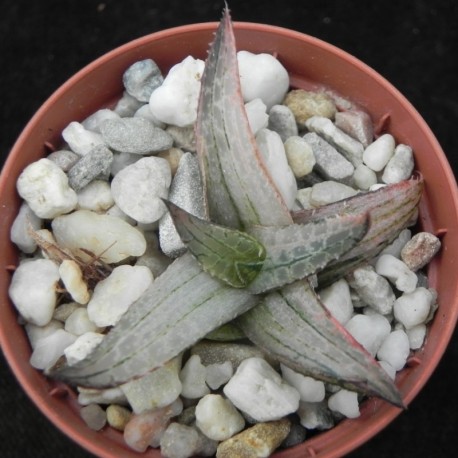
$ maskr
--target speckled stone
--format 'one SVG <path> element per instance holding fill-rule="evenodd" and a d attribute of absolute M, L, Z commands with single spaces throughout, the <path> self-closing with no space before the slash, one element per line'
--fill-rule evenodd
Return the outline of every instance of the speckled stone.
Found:
<path fill-rule="evenodd" d="M 291 425 L 289 419 L 284 419 L 276 421 L 259 423 L 247 429 L 227 440 L 220 443 L 217 449 L 216 458 L 232 458 L 239 457 L 248 458 L 267 457 L 278 447 L 289 434 Z"/>
<path fill-rule="evenodd" d="M 161 85 L 163 81 L 163 77 L 159 68 L 155 62 L 151 59 L 144 59 L 133 64 L 127 69 L 123 75 L 123 83 L 127 92 L 141 102 L 148 102 L 152 92 L 155 89 Z"/>
<path fill-rule="evenodd" d="M 100 127 L 101 132 L 104 139 L 108 146 L 118 152 L 123 152 L 144 155 L 165 150 L 172 147 L 173 141 L 172 137 L 163 130 L 153 125 L 149 120 L 139 117 L 132 118 L 110 119 L 105 121 Z"/>
<path fill-rule="evenodd" d="M 78 192 L 90 183 L 100 175 L 107 175 L 109 172 L 113 158 L 113 154 L 105 145 L 99 145 L 81 158 L 67 173 L 70 187 Z"/>
<path fill-rule="evenodd" d="M 416 271 L 420 269 L 430 262 L 430 261 L 440 249 L 441 243 L 438 237 L 430 233 L 424 232 L 420 232 L 413 236 L 411 240 L 407 242 L 403 249 L 401 251 L 401 257 L 404 262 L 411 270 Z"/>
<path fill-rule="evenodd" d="M 289 92 L 286 96 L 283 103 L 292 111 L 295 117 L 297 124 L 302 125 L 310 118 L 313 116 L 320 116 L 333 119 L 337 111 L 335 104 L 331 97 L 321 92 L 316 92 L 306 91 L 302 89 L 296 89 Z"/>

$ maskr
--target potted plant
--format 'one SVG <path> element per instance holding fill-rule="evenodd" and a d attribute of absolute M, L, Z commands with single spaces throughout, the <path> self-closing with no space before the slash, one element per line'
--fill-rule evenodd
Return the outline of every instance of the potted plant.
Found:
<path fill-rule="evenodd" d="M 454 278 L 443 273 L 451 269 L 457 242 L 454 235 L 457 224 L 456 186 L 442 151 L 424 122 L 406 100 L 381 77 L 363 64 L 345 53 L 318 40 L 291 31 L 263 25 L 242 23 L 234 25 L 238 48 L 257 52 L 275 53 L 287 69 L 294 87 L 307 87 L 310 81 L 323 83 L 364 106 L 375 120 L 383 119 L 389 113 L 390 119 L 389 130 L 399 140 L 412 145 L 416 153 L 417 167 L 430 188 L 436 183 L 447 183 L 444 193 L 426 193 L 420 205 L 421 224 L 423 229 L 440 235 L 446 250 L 429 266 L 430 283 L 438 290 L 441 315 L 447 319 L 434 321 L 431 326 L 427 345 L 415 355 L 412 365 L 399 375 L 397 384 L 405 404 L 409 404 L 424 384 L 436 365 L 450 338 L 457 316 L 456 306 L 457 294 Z M 26 165 L 44 155 L 48 147 L 60 143 L 60 132 L 71 121 L 84 118 L 101 107 L 110 105 L 122 91 L 120 84 L 122 74 L 129 65 L 137 60 L 152 56 L 164 71 L 188 55 L 204 58 L 215 24 L 200 24 L 161 32 L 132 42 L 108 54 L 81 71 L 50 98 L 27 126 L 12 152 L 2 175 L 1 194 L 5 207 L 5 224 L 2 230 L 3 268 L 8 271 L 17 264 L 17 255 L 9 240 L 9 228 L 20 203 L 15 191 L 15 180 Z M 50 381 L 32 369 L 28 362 L 28 343 L 11 307 L 5 307 L 2 311 L 1 329 L 2 347 L 21 384 L 40 408 L 57 426 L 87 449 L 101 456 L 138 456 L 133 452 L 126 449 L 117 433 L 112 430 L 96 433 L 88 430 L 79 417 L 75 395 L 59 382 Z M 343 421 L 330 431 L 316 436 L 297 448 L 281 452 L 278 456 L 300 456 L 305 453 L 321 456 L 336 456 L 348 452 L 381 429 L 399 413 L 399 409 L 374 398 L 364 403 L 360 419 Z M 9 274 L 1 277 L 1 290 L 6 303 L 9 280 Z M 77 96 L 79 101 L 78 105 L 71 105 L 70 101 Z M 12 346 L 12 335 L 18 336 Z"/>

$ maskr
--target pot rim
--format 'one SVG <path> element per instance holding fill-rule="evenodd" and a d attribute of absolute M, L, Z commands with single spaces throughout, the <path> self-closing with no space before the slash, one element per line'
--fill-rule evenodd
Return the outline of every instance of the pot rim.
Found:
<path fill-rule="evenodd" d="M 394 95 L 403 105 L 428 138 L 434 148 L 451 190 L 454 209 L 458 221 L 458 193 L 455 178 L 444 152 L 427 124 L 418 112 L 405 97 L 396 88 L 377 72 L 362 61 L 343 50 L 329 43 L 301 32 L 277 26 L 259 23 L 234 21 L 235 34 L 238 30 L 260 31 L 287 36 L 293 39 L 307 42 L 317 47 L 322 48 L 357 67 Z M 178 34 L 192 33 L 198 31 L 213 31 L 217 29 L 218 22 L 204 22 L 170 28 L 152 33 L 128 42 L 104 54 L 82 68 L 54 91 L 36 112 L 27 124 L 13 146 L 5 162 L 0 177 L 0 195 L 2 195 L 4 186 L 14 162 L 13 153 L 21 148 L 25 140 L 40 118 L 66 91 L 87 74 L 104 65 L 116 56 L 155 40 L 163 39 Z M 332 450 L 326 450 L 328 458 L 335 458 L 349 452 L 367 441 L 389 424 L 402 410 L 377 399 L 370 399 L 366 403 L 371 403 L 371 407 L 383 410 L 383 414 L 365 424 L 366 419 L 361 419 L 356 436 L 349 437 L 349 424 L 355 425 L 355 420 L 341 422 L 339 426 L 308 440 L 306 449 L 310 456 L 314 456 L 314 446 L 318 438 L 333 435 Z M 14 343 L 8 340 L 4 331 L 5 324 L 0 321 L 0 345 L 9 364 L 20 385 L 31 399 L 54 425 L 77 443 L 91 452 L 107 458 L 112 456 L 109 450 L 104 450 L 88 435 L 81 434 L 68 422 L 62 421 L 59 412 L 46 403 L 38 393 L 28 375 L 19 364 L 14 349 Z M 435 346 L 431 359 L 414 386 L 408 392 L 403 394 L 405 405 L 409 404 L 423 387 L 437 366 L 450 340 L 458 318 L 458 307 L 451 312 L 451 318 L 443 326 L 443 335 L 438 345 Z M 275 456 L 282 457 L 297 456 L 294 449 L 278 451 Z"/>

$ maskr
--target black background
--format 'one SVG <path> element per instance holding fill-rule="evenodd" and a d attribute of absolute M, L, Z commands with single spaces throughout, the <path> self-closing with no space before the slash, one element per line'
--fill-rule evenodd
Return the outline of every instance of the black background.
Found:
<path fill-rule="evenodd" d="M 378 71 L 407 97 L 425 119 L 438 139 L 456 173 L 458 166 L 457 124 L 458 120 L 458 4 L 455 0 L 413 1 L 316 0 L 256 2 L 231 0 L 233 20 L 266 23 L 286 27 L 318 37 L 335 45 L 354 55 Z M 0 151 L 3 162 L 19 133 L 40 105 L 64 82 L 78 70 L 106 52 L 133 39 L 161 29 L 192 23 L 219 20 L 223 2 L 206 0 L 129 0 L 39 0 L 0 0 Z M 349 455 L 354 458 L 411 457 L 455 457 L 458 449 L 458 335 L 456 331 L 450 345 L 436 372 L 406 412 L 402 413 L 392 424 L 368 443 Z M 37 410 L 17 384 L 6 363 L 0 354 L 0 458 L 45 457 L 87 458 L 92 456 L 64 436 Z"/>

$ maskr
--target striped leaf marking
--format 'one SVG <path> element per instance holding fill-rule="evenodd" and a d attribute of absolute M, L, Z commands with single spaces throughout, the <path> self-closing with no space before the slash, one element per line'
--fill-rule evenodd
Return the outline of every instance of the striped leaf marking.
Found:
<path fill-rule="evenodd" d="M 249 339 L 266 352 L 294 370 L 322 381 L 329 382 L 360 393 L 378 396 L 398 406 L 403 406 L 399 392 L 393 382 L 373 358 L 330 314 L 322 304 L 307 281 L 298 281 L 275 292 L 270 293 L 255 307 L 237 319 L 238 324 Z"/>
<path fill-rule="evenodd" d="M 202 79 L 196 126 L 196 144 L 211 221 L 227 227 L 242 229 L 255 225 L 278 226 L 289 225 L 292 221 L 290 214 L 281 196 L 272 181 L 264 163 L 249 125 L 241 92 L 235 41 L 229 12 L 226 8 L 210 49 Z"/>

